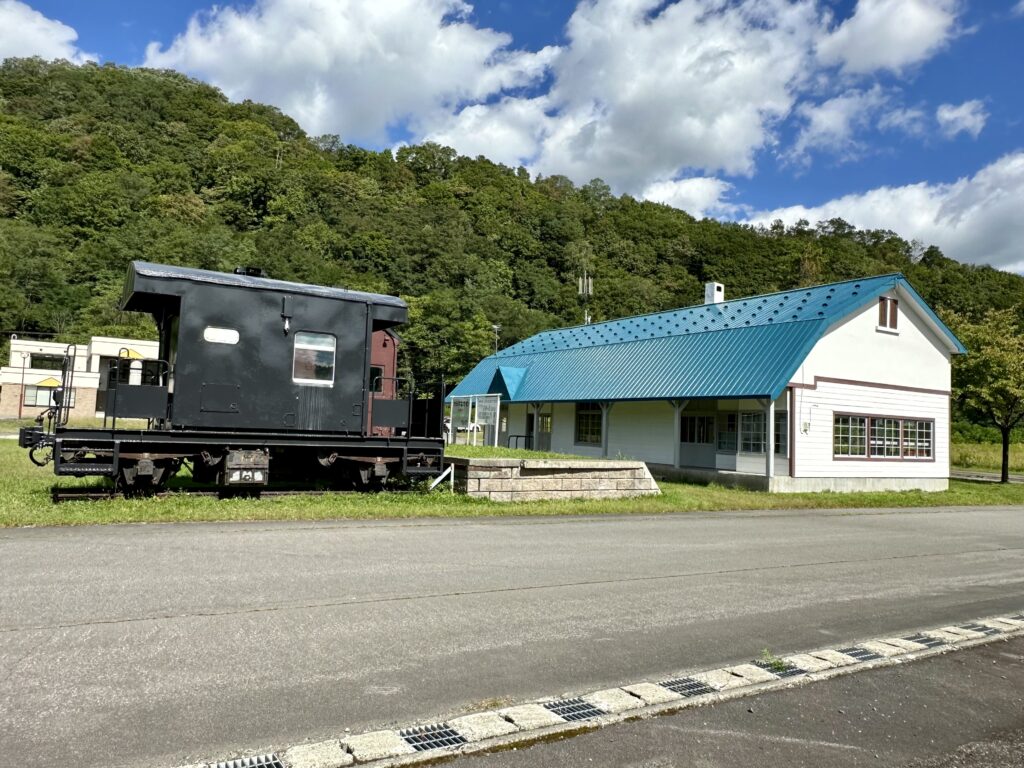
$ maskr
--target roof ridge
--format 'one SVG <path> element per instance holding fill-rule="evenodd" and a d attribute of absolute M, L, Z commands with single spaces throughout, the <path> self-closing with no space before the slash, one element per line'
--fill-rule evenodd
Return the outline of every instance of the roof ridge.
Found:
<path fill-rule="evenodd" d="M 588 324 L 579 324 L 549 329 L 539 332 L 535 335 L 568 331 L 581 328 L 591 328 L 602 325 L 632 320 L 686 310 L 726 305 L 734 302 L 765 298 L 798 291 L 812 290 L 862 281 L 888 277 L 906 279 L 902 272 L 891 272 L 872 276 L 851 278 L 844 280 L 807 286 L 802 286 L 760 294 L 742 296 L 713 303 L 701 303 L 610 319 Z"/>

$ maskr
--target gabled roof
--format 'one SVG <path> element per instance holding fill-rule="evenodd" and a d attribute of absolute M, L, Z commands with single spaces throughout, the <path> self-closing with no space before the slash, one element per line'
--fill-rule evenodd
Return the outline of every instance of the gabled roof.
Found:
<path fill-rule="evenodd" d="M 946 340 L 951 353 L 965 353 L 965 349 L 901 274 L 889 274 L 602 322 L 541 332 L 482 360 L 450 394 L 457 396 L 497 392 L 510 402 L 533 402 L 753 397 L 778 397 L 814 345 L 827 331 L 859 308 L 893 289 L 913 302 L 939 338 Z M 510 387 L 508 370 L 518 370 L 515 387 Z"/>

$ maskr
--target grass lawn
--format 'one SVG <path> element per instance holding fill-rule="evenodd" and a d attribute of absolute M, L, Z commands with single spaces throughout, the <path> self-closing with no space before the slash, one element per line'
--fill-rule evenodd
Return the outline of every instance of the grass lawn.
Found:
<path fill-rule="evenodd" d="M 265 520 L 386 519 L 429 517 L 462 517 L 607 514 L 654 514 L 699 511 L 804 508 L 894 507 L 953 505 L 1024 504 L 1024 485 L 1002 485 L 953 481 L 948 492 L 931 494 L 920 492 L 842 494 L 834 493 L 778 495 L 720 487 L 664 482 L 661 496 L 632 499 L 592 501 L 559 501 L 507 504 L 478 500 L 444 491 L 425 494 L 409 493 L 349 494 L 225 500 L 172 494 L 162 498 L 52 504 L 49 493 L 56 480 L 50 467 L 36 468 L 13 440 L 0 441 L 0 527 L 36 525 L 68 525 L 102 523 Z M 61 477 L 60 485 L 84 485 L 94 481 Z M 466 453 L 460 445 L 457 454 Z"/>
<path fill-rule="evenodd" d="M 1001 445 L 988 443 L 978 443 L 958 444 L 954 443 L 951 447 L 951 462 L 954 467 L 968 469 L 976 469 L 994 471 L 998 472 L 1001 468 Z M 1011 473 L 1024 473 L 1024 443 L 1010 443 L 1010 464 L 1009 469 Z"/>

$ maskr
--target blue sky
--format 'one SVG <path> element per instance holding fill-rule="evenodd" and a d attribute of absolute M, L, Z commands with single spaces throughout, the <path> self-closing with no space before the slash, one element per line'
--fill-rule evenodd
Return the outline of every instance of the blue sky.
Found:
<path fill-rule="evenodd" d="M 230 96 L 274 103 L 313 133 L 337 133 L 347 141 L 380 148 L 429 138 L 541 174 L 563 173 L 579 183 L 601 176 L 618 192 L 672 204 L 696 215 L 759 222 L 840 216 L 860 226 L 890 228 L 961 259 L 1024 272 L 1024 93 L 1019 80 L 1024 62 L 1024 0 L 584 0 L 480 0 L 265 0 L 216 6 L 194 0 L 130 3 L 107 0 L 0 0 L 0 56 L 34 54 L 174 68 L 219 86 Z"/>

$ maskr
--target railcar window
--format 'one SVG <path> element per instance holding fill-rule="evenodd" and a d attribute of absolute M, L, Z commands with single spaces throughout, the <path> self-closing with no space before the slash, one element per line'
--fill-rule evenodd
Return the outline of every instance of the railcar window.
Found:
<path fill-rule="evenodd" d="M 301 384 L 319 386 L 333 386 L 335 362 L 336 339 L 333 335 L 307 332 L 297 332 L 294 337 L 293 382 Z"/>
<path fill-rule="evenodd" d="M 234 329 L 209 326 L 205 328 L 203 332 L 203 337 L 205 341 L 212 343 L 216 343 L 233 345 L 238 343 L 240 337 L 238 331 Z"/>

